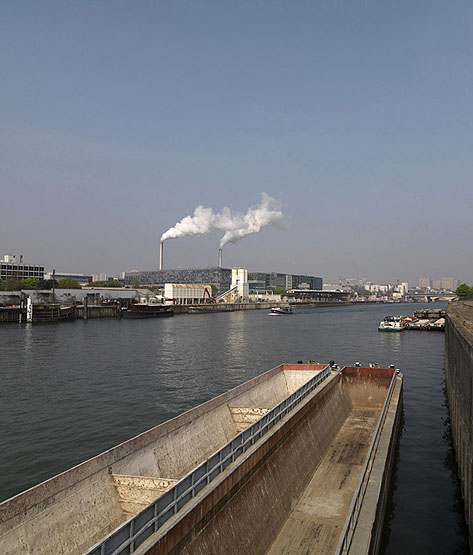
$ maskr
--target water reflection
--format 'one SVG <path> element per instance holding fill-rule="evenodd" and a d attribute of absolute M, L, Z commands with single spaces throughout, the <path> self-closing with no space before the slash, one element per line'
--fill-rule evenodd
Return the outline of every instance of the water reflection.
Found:
<path fill-rule="evenodd" d="M 31 354 L 33 346 L 33 324 L 31 323 L 26 323 L 24 329 L 24 352 L 27 356 Z"/>

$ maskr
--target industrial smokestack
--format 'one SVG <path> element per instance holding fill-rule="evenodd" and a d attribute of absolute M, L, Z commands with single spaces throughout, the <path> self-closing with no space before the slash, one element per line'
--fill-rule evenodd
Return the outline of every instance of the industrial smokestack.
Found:
<path fill-rule="evenodd" d="M 159 270 L 162 270 L 163 268 L 163 241 L 160 241 L 159 258 Z"/>
<path fill-rule="evenodd" d="M 221 268 L 222 266 L 222 248 L 219 248 L 218 251 L 218 267 Z"/>

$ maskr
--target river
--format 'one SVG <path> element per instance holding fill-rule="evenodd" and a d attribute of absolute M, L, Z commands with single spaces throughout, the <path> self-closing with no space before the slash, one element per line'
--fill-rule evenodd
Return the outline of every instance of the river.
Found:
<path fill-rule="evenodd" d="M 400 334 L 378 333 L 377 324 L 386 315 L 406 315 L 425 305 L 405 304 L 298 309 L 290 316 L 271 316 L 264 310 L 209 314 L 179 315 L 172 318 L 145 320 L 80 320 L 58 324 L 31 325 L 5 324 L 0 327 L 0 500 L 5 499 L 245 381 L 283 362 L 314 359 L 323 362 L 333 360 L 340 364 L 378 362 L 383 365 L 393 363 L 404 372 L 404 421 L 385 529 L 383 553 L 468 554 L 468 541 L 452 448 L 444 387 L 444 333 L 407 331 Z"/>

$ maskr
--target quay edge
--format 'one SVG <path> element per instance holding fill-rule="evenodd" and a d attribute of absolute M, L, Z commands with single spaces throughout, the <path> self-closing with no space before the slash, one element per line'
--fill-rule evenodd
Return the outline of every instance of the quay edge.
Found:
<path fill-rule="evenodd" d="M 447 307 L 446 316 L 445 339 L 445 370 L 448 401 L 454 447 L 461 486 L 461 490 L 464 503 L 465 517 L 469 530 L 470 553 L 473 553 L 473 301 L 453 302 Z"/>

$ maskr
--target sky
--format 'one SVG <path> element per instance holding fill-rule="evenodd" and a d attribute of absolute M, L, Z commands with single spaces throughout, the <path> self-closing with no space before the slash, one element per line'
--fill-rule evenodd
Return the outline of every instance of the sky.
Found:
<path fill-rule="evenodd" d="M 366 277 L 374 282 L 415 281 L 420 277 L 453 277 L 473 285 L 473 39 L 473 5 L 469 0 L 319 1 L 92 1 L 4 0 L 0 6 L 0 254 L 23 254 L 25 260 L 64 272 L 116 274 L 125 270 L 157 268 L 159 237 L 200 204 L 219 212 L 224 206 L 241 213 L 260 202 L 262 191 L 281 202 L 285 225 L 270 226 L 223 249 L 224 267 L 243 266 L 252 271 L 274 271 L 331 277 Z M 216 266 L 220 232 L 166 241 L 165 268 Z"/>

